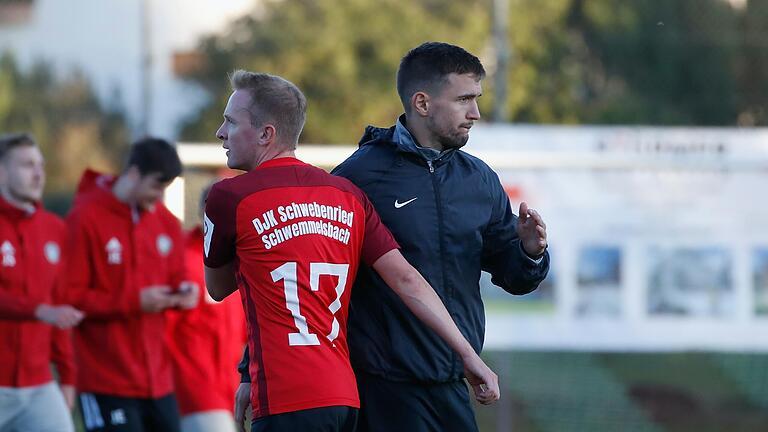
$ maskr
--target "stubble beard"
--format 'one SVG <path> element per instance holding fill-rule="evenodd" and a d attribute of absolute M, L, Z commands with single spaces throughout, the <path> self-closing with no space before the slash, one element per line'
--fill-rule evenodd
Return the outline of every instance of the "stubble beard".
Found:
<path fill-rule="evenodd" d="M 462 148 L 468 142 L 469 134 L 461 134 L 457 132 L 453 132 L 441 130 L 432 118 L 430 118 L 427 124 L 431 133 L 435 140 L 441 145 L 443 150 Z"/>

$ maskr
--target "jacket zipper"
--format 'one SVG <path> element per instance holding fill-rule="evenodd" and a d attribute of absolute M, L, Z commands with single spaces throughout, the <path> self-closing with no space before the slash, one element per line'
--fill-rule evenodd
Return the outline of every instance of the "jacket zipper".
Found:
<path fill-rule="evenodd" d="M 434 174 L 435 170 L 434 161 L 430 160 L 427 160 L 427 164 L 431 175 L 435 197 L 438 220 L 438 240 L 440 255 L 440 257 L 443 257 L 445 253 L 443 227 L 443 220 L 441 198 L 437 178 Z M 450 372 L 448 377 L 452 377 L 455 373 L 456 357 L 456 353 L 451 349 L 450 366 Z M 452 290 L 446 290 L 445 307 L 451 315 L 451 305 L 453 297 Z M 444 259 L 440 259 L 443 284 L 445 287 L 448 282 L 446 275 L 445 263 Z"/>
<path fill-rule="evenodd" d="M 138 318 L 139 334 L 141 341 L 141 345 L 143 349 L 143 355 L 147 373 L 147 383 L 150 395 L 154 395 L 154 389 L 155 389 L 151 355 L 146 339 L 145 317 L 142 310 L 139 320 Z M 128 274 L 134 275 L 139 268 L 138 246 L 140 242 L 137 241 L 136 236 L 138 232 L 137 226 L 141 220 L 137 210 L 131 209 L 131 219 L 129 239 L 131 255 L 130 257 L 131 267 Z M 130 280 L 131 284 L 136 284 L 135 277 Z M 141 290 L 141 285 L 138 290 Z"/>

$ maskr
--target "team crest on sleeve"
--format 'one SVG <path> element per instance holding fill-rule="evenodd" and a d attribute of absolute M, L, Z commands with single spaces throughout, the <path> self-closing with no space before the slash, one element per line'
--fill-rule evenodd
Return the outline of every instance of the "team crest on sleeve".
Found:
<path fill-rule="evenodd" d="M 106 244 L 107 260 L 109 264 L 122 264 L 122 245 L 116 237 L 112 237 Z"/>
<path fill-rule="evenodd" d="M 0 254 L 2 254 L 2 267 L 16 267 L 15 249 L 10 242 L 11 241 L 5 240 L 0 247 Z"/>
<path fill-rule="evenodd" d="M 212 222 L 204 212 L 203 217 L 203 222 L 204 244 L 204 253 L 207 258 L 209 254 L 210 245 L 214 228 L 214 224 Z"/>
<path fill-rule="evenodd" d="M 161 256 L 166 257 L 170 252 L 173 246 L 173 242 L 169 236 L 165 234 L 161 234 L 157 237 L 156 244 L 157 249 Z"/>
<path fill-rule="evenodd" d="M 60 262 L 61 252 L 59 244 L 53 241 L 48 241 L 44 246 L 44 254 L 47 260 L 51 264 L 57 264 Z"/>

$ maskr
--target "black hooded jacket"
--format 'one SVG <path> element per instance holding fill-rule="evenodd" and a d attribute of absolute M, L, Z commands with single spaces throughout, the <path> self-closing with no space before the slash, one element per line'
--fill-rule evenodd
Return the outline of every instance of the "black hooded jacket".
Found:
<path fill-rule="evenodd" d="M 523 252 L 515 230 L 517 219 L 497 175 L 483 161 L 460 150 L 444 151 L 437 159 L 429 160 L 417 147 L 406 131 L 406 139 L 398 139 L 395 128 L 383 129 L 369 126 L 360 141 L 359 149 L 331 173 L 349 179 L 366 193 L 384 222 L 401 246 L 401 252 L 435 289 L 461 331 L 478 353 L 482 348 L 485 329 L 485 316 L 479 285 L 481 269 L 491 274 L 493 283 L 513 294 L 526 294 L 536 289 L 548 272 L 549 256 L 546 252 L 538 263 Z M 459 359 L 442 339 L 418 319 L 372 269 L 361 266 L 353 288 L 348 325 L 348 340 L 354 369 L 397 381 L 444 382 L 460 379 L 463 375 L 463 368 Z"/>

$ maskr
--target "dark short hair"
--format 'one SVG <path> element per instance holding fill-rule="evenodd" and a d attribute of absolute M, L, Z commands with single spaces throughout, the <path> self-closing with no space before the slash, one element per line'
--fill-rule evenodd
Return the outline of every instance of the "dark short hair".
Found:
<path fill-rule="evenodd" d="M 277 129 L 277 134 L 281 142 L 294 149 L 304 126 L 306 118 L 307 104 L 306 98 L 296 85 L 281 77 L 264 73 L 236 70 L 230 74 L 230 80 L 233 90 L 247 90 L 251 97 L 251 105 L 249 109 L 252 124 L 256 126 L 269 122 L 274 122 Z"/>
<path fill-rule="evenodd" d="M 4 160 L 5 158 L 12 149 L 25 146 L 35 147 L 37 144 L 30 134 L 26 133 L 15 133 L 11 134 L 7 134 L 0 136 L 0 160 Z"/>
<path fill-rule="evenodd" d="M 182 171 L 182 165 L 176 150 L 172 144 L 165 140 L 158 138 L 147 137 L 135 142 L 131 147 L 126 165 L 126 169 L 134 165 L 139 171 L 142 176 L 154 174 L 160 174 L 159 179 L 162 182 L 168 182 L 179 176 Z"/>
<path fill-rule="evenodd" d="M 475 75 L 479 79 L 484 79 L 485 71 L 479 59 L 462 48 L 454 45 L 440 42 L 426 42 L 408 52 L 401 60 L 397 74 L 397 90 L 404 107 L 408 112 L 411 97 L 417 92 L 422 90 L 435 91 L 444 83 L 450 73 L 455 73 L 460 75 L 469 74 Z"/>

